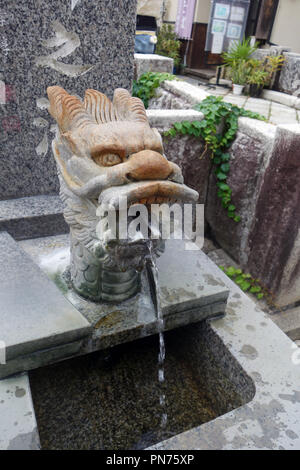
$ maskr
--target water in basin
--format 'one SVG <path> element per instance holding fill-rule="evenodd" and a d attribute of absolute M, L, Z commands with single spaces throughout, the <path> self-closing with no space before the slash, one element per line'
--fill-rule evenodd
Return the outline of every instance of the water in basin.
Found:
<path fill-rule="evenodd" d="M 165 333 L 166 349 L 167 353 L 164 363 L 165 381 L 162 383 L 157 380 L 158 369 L 157 356 L 158 336 L 147 338 L 36 370 L 29 373 L 42 447 L 46 449 L 89 449 L 110 450 L 143 449 L 163 440 L 209 421 L 250 401 L 254 395 L 254 387 L 252 382 L 207 323 L 192 325 Z M 164 411 L 168 417 L 164 427 L 161 426 L 162 410 L 159 404 L 162 391 L 165 397 Z"/>

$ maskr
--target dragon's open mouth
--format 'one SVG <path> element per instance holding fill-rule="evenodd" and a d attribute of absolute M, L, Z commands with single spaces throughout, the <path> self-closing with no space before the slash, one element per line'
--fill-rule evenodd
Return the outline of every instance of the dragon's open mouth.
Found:
<path fill-rule="evenodd" d="M 126 198 L 127 207 L 137 203 L 149 205 L 166 203 L 171 204 L 178 202 L 190 203 L 198 201 L 198 193 L 185 185 L 172 182 L 172 181 L 164 180 L 166 181 L 153 181 L 135 182 L 122 186 L 113 186 L 103 191 L 100 195 L 98 201 L 100 205 L 118 210 L 120 209 L 120 205 Z"/>
<path fill-rule="evenodd" d="M 126 231 L 127 237 L 123 240 L 118 231 L 115 236 L 106 240 L 106 248 L 109 255 L 108 263 L 117 264 L 121 269 L 131 267 L 139 270 L 143 266 L 145 257 L 149 254 L 149 244 L 148 240 L 153 238 L 153 233 L 156 233 L 151 245 L 154 252 L 160 247 L 161 231 L 163 221 L 159 220 L 159 225 L 154 228 L 150 208 L 151 204 L 167 204 L 171 206 L 176 203 L 195 203 L 198 198 L 198 193 L 185 185 L 173 182 L 169 180 L 134 182 L 121 186 L 113 186 L 102 191 L 98 200 L 99 205 L 103 210 L 103 218 L 106 210 L 113 210 L 118 214 L 122 211 L 126 211 L 130 207 L 137 204 L 141 204 L 146 205 L 148 210 L 146 217 L 144 230 L 137 230 L 133 235 Z M 140 217 L 140 215 L 131 216 L 127 214 L 127 221 L 128 227 L 135 218 Z"/>

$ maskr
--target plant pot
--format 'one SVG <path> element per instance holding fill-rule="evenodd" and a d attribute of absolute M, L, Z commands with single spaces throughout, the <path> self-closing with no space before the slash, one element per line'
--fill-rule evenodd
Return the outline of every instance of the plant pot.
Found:
<path fill-rule="evenodd" d="M 254 97 L 259 98 L 261 96 L 263 89 L 263 85 L 253 84 L 251 84 L 250 87 L 249 93 L 251 97 Z"/>
<path fill-rule="evenodd" d="M 242 94 L 244 87 L 243 85 L 233 84 L 233 94 L 236 95 L 242 95 Z"/>

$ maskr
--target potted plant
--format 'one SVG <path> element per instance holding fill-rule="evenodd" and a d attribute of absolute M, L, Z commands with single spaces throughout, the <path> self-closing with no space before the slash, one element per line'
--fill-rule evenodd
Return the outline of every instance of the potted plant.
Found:
<path fill-rule="evenodd" d="M 250 86 L 250 96 L 255 97 L 260 97 L 261 94 L 264 87 L 270 85 L 273 75 L 279 70 L 282 65 L 284 61 L 284 57 L 281 55 L 277 56 L 268 56 L 263 60 L 250 59 L 248 63 L 249 68 L 249 72 L 247 82 Z"/>
<path fill-rule="evenodd" d="M 251 56 L 256 50 L 258 46 L 257 43 L 255 45 L 251 45 L 251 39 L 247 38 L 240 41 L 235 42 L 228 52 L 223 53 L 222 56 L 225 67 L 229 70 L 229 75 L 233 83 L 233 94 L 241 94 L 244 87 L 247 83 L 247 74 L 249 73 L 248 62 L 250 60 Z"/>
<path fill-rule="evenodd" d="M 181 59 L 180 58 L 180 48 L 181 44 L 176 35 L 174 31 L 173 25 L 169 24 L 163 24 L 158 34 L 157 39 L 157 43 L 155 52 L 156 54 L 166 56 L 172 58 L 174 61 L 174 73 L 179 71 L 180 63 Z"/>
<path fill-rule="evenodd" d="M 233 83 L 232 88 L 233 86 L 233 94 L 237 95 L 241 95 L 243 91 L 244 87 L 247 83 L 247 81 L 249 70 L 247 61 L 233 61 L 229 69 L 229 76 Z"/>
<path fill-rule="evenodd" d="M 248 77 L 248 84 L 250 85 L 249 90 L 249 95 L 252 97 L 257 97 L 257 98 L 261 96 L 267 76 L 266 72 L 262 70 L 258 70 L 254 72 Z"/>
<path fill-rule="evenodd" d="M 249 73 L 247 78 L 247 82 L 249 85 L 249 93 L 251 97 L 260 97 L 264 86 L 267 81 L 269 76 L 268 72 L 264 69 L 263 65 L 263 61 L 255 59 L 250 59 L 248 63 L 249 69 Z"/>

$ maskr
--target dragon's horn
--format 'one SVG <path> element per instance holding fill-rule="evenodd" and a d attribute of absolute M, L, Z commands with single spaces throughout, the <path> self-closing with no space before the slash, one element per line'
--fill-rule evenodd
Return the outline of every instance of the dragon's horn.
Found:
<path fill-rule="evenodd" d="M 81 128 L 95 123 L 95 121 L 91 115 L 86 110 L 80 99 L 67 93 L 62 87 L 56 86 L 47 87 L 47 92 L 50 103 L 49 111 L 52 116 L 57 122 L 62 133 L 73 130 L 75 128 Z"/>
<path fill-rule="evenodd" d="M 98 124 L 102 124 L 114 121 L 118 120 L 117 119 L 113 105 L 109 98 L 108 98 L 102 93 L 93 89 L 89 89 L 85 91 L 84 106 L 87 111 L 95 120 Z"/>
<path fill-rule="evenodd" d="M 143 102 L 139 98 L 131 97 L 127 90 L 119 88 L 115 90 L 114 94 L 113 103 L 101 92 L 91 89 L 87 90 L 85 94 L 84 104 L 85 108 L 92 116 L 98 124 L 108 123 L 114 121 L 123 121 L 148 122 Z"/>
<path fill-rule="evenodd" d="M 136 97 L 132 97 L 126 89 L 119 88 L 114 91 L 113 103 L 118 120 L 125 121 L 145 122 L 148 123 L 148 121 L 144 105 L 141 99 Z"/>

